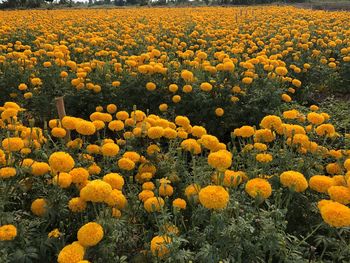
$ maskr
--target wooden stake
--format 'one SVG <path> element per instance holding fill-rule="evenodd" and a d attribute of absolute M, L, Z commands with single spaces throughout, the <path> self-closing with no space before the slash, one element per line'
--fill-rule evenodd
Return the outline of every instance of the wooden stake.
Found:
<path fill-rule="evenodd" d="M 55 100 L 57 110 L 59 118 L 62 122 L 62 120 L 66 115 L 65 107 L 64 102 L 64 97 L 62 96 L 60 97 L 56 97 Z M 66 137 L 65 137 L 67 141 L 70 141 L 70 132 L 69 130 L 65 130 L 67 131 Z"/>

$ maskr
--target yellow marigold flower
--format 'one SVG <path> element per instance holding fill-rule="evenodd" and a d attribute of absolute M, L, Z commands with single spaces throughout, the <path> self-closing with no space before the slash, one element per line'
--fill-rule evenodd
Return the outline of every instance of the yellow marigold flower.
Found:
<path fill-rule="evenodd" d="M 72 178 L 70 174 L 69 173 L 61 172 L 53 178 L 53 184 L 57 184 L 59 187 L 63 188 L 67 188 L 71 185 L 72 181 Z"/>
<path fill-rule="evenodd" d="M 292 84 L 296 87 L 300 87 L 302 83 L 301 82 L 301 81 L 297 79 L 293 79 L 292 82 Z"/>
<path fill-rule="evenodd" d="M 248 138 L 254 135 L 255 133 L 255 131 L 253 127 L 251 126 L 243 126 L 240 128 L 236 128 L 233 132 L 234 135 L 239 137 Z"/>
<path fill-rule="evenodd" d="M 332 175 L 335 174 L 341 174 L 342 172 L 341 166 L 337 163 L 329 163 L 328 165 L 327 163 L 326 169 L 327 173 L 332 174 Z"/>
<path fill-rule="evenodd" d="M 134 162 L 128 158 L 124 158 L 124 157 L 118 160 L 118 167 L 121 169 L 129 171 L 134 169 L 135 167 L 135 162 Z"/>
<path fill-rule="evenodd" d="M 105 199 L 105 203 L 112 207 L 116 207 L 119 209 L 123 209 L 125 208 L 127 204 L 127 200 L 125 196 L 123 195 L 121 191 L 117 189 L 113 189 L 109 196 Z"/>
<path fill-rule="evenodd" d="M 146 182 L 142 184 L 142 189 L 145 190 L 154 190 L 155 188 L 155 186 L 153 182 Z"/>
<path fill-rule="evenodd" d="M 25 83 L 21 83 L 20 85 L 19 83 L 18 89 L 22 91 L 27 89 L 28 87 Z"/>
<path fill-rule="evenodd" d="M 289 95 L 284 93 L 284 94 L 281 95 L 281 99 L 286 102 L 291 102 L 292 100 L 292 99 Z"/>
<path fill-rule="evenodd" d="M 321 175 L 314 175 L 316 176 L 312 176 L 309 180 L 309 185 L 311 189 L 320 193 L 327 193 L 329 188 L 334 185 L 334 181 L 332 177 Z"/>
<path fill-rule="evenodd" d="M 165 103 L 159 105 L 159 110 L 162 112 L 166 112 L 168 109 L 168 105 Z"/>
<path fill-rule="evenodd" d="M 192 88 L 193 89 L 191 85 L 184 85 L 182 89 L 184 93 L 188 93 L 192 92 Z"/>
<path fill-rule="evenodd" d="M 71 176 L 72 182 L 75 183 L 82 183 L 87 181 L 89 177 L 89 171 L 84 168 L 80 167 L 79 168 L 75 168 L 70 171 L 69 173 Z"/>
<path fill-rule="evenodd" d="M 319 125 L 323 123 L 324 121 L 324 117 L 320 114 L 313 112 L 312 112 L 307 115 L 307 117 L 308 121 L 313 124 L 315 125 Z"/>
<path fill-rule="evenodd" d="M 342 204 L 335 202 L 326 200 L 322 200 L 318 203 L 318 207 L 320 211 L 322 217 L 325 222 L 329 225 L 333 227 L 349 227 L 350 225 L 350 208 Z"/>
<path fill-rule="evenodd" d="M 53 230 L 48 233 L 48 238 L 57 238 L 61 236 L 61 234 L 58 228 L 57 228 Z"/>
<path fill-rule="evenodd" d="M 260 130 L 256 130 L 254 136 L 254 142 L 263 142 L 267 143 L 272 142 L 275 138 L 275 136 L 271 130 L 267 129 L 258 129 Z"/>
<path fill-rule="evenodd" d="M 201 152 L 201 147 L 199 143 L 194 139 L 185 139 L 181 144 L 181 148 L 186 151 L 188 151 L 194 154 L 200 154 Z"/>
<path fill-rule="evenodd" d="M 79 197 L 71 198 L 68 204 L 68 208 L 71 209 L 69 210 L 75 213 L 80 212 L 81 212 L 85 211 L 87 204 L 83 199 Z"/>
<path fill-rule="evenodd" d="M 69 116 L 65 116 L 64 118 L 63 116 L 62 122 L 62 126 L 66 129 L 70 130 L 74 130 L 75 129 L 77 124 L 80 120 L 80 119 L 73 117 Z"/>
<path fill-rule="evenodd" d="M 82 188 L 80 192 L 80 196 L 84 201 L 99 202 L 104 202 L 109 196 L 112 191 L 112 187 L 107 183 L 101 180 L 94 180 L 90 182 L 86 185 L 86 186 Z"/>
<path fill-rule="evenodd" d="M 33 86 L 37 86 L 42 85 L 42 83 L 41 79 L 36 77 L 37 78 L 33 78 L 31 79 L 31 83 Z"/>
<path fill-rule="evenodd" d="M 25 99 L 29 99 L 33 97 L 33 96 L 32 92 L 27 92 L 23 94 L 23 96 Z"/>
<path fill-rule="evenodd" d="M 245 190 L 248 194 L 250 196 L 254 198 L 259 197 L 263 197 L 261 198 L 266 199 L 270 197 L 272 193 L 272 188 L 270 184 L 266 179 L 259 178 L 255 178 L 250 180 L 246 183 Z"/>
<path fill-rule="evenodd" d="M 193 126 L 192 129 L 192 135 L 198 138 L 200 138 L 204 135 L 208 133 L 207 132 L 205 128 L 201 126 Z"/>
<path fill-rule="evenodd" d="M 103 177 L 103 181 L 106 182 L 111 185 L 112 189 L 115 189 L 122 190 L 122 189 L 124 185 L 124 178 L 120 175 L 117 173 L 108 173 Z"/>
<path fill-rule="evenodd" d="M 278 75 L 283 76 L 287 75 L 288 71 L 286 67 L 277 67 L 276 66 L 275 71 Z"/>
<path fill-rule="evenodd" d="M 192 82 L 194 80 L 194 76 L 192 72 L 187 70 L 183 70 L 181 73 L 181 77 L 187 82 Z"/>
<path fill-rule="evenodd" d="M 47 163 L 43 162 L 34 162 L 31 166 L 31 174 L 32 174 L 36 176 L 41 176 L 49 172 L 50 171 L 50 167 Z"/>
<path fill-rule="evenodd" d="M 120 218 L 121 216 L 122 215 L 120 210 L 116 208 L 112 208 L 112 216 L 115 218 Z"/>
<path fill-rule="evenodd" d="M 267 146 L 266 144 L 260 143 L 254 143 L 253 147 L 258 150 L 261 151 L 266 151 L 268 147 Z"/>
<path fill-rule="evenodd" d="M 336 202 L 346 205 L 350 203 L 350 191 L 349 187 L 341 186 L 332 186 L 328 188 L 328 193 L 330 197 L 330 199 Z"/>
<path fill-rule="evenodd" d="M 57 172 L 68 172 L 75 166 L 75 162 L 73 158 L 72 158 L 70 154 L 63 152 L 54 152 L 56 153 L 52 153 L 49 158 L 49 164 L 52 169 Z"/>
<path fill-rule="evenodd" d="M 350 171 L 350 158 L 349 158 L 345 160 L 343 166 L 344 164 L 344 168 L 348 171 Z"/>
<path fill-rule="evenodd" d="M 25 146 L 23 141 L 21 138 L 17 137 L 13 137 L 9 138 L 6 138 L 2 140 L 2 147 L 5 151 L 10 152 L 17 152 L 21 150 Z"/>
<path fill-rule="evenodd" d="M 120 149 L 118 145 L 114 143 L 106 143 L 102 145 L 101 149 L 100 149 L 103 156 L 112 157 L 116 156 L 119 152 Z"/>
<path fill-rule="evenodd" d="M 159 148 L 160 147 L 154 144 L 153 144 L 147 147 L 147 153 L 148 155 L 152 155 L 160 152 L 162 150 Z"/>
<path fill-rule="evenodd" d="M 94 144 L 91 144 L 87 146 L 86 149 L 89 154 L 99 154 L 100 152 L 100 148 L 99 146 Z"/>
<path fill-rule="evenodd" d="M 256 160 L 261 163 L 267 163 L 272 161 L 273 159 L 272 155 L 270 154 L 261 153 L 256 155 Z"/>
<path fill-rule="evenodd" d="M 8 178 L 12 177 L 16 175 L 16 169 L 12 167 L 2 167 L 4 168 L 0 168 L 0 178 Z"/>
<path fill-rule="evenodd" d="M 205 134 L 207 135 L 203 135 L 199 141 L 205 148 L 210 150 L 213 151 L 217 148 L 218 144 L 220 143 L 217 137 L 211 135 Z"/>
<path fill-rule="evenodd" d="M 119 131 L 123 130 L 125 126 L 123 122 L 120 120 L 114 120 L 110 122 L 109 121 L 108 128 L 112 131 Z"/>
<path fill-rule="evenodd" d="M 84 225 L 78 230 L 77 237 L 79 244 L 83 246 L 84 247 L 89 247 L 97 245 L 103 238 L 104 234 L 102 226 L 99 224 L 94 222 L 90 222 Z"/>
<path fill-rule="evenodd" d="M 199 193 L 199 200 L 202 205 L 208 209 L 213 209 L 218 210 L 222 209 L 226 207 L 229 200 L 229 195 L 227 191 L 221 186 L 217 186 L 211 185 L 213 186 L 208 186 L 201 189 Z"/>
<path fill-rule="evenodd" d="M 162 127 L 156 126 L 157 127 L 152 127 L 148 129 L 147 134 L 150 139 L 158 139 L 162 137 L 164 133 L 164 129 Z"/>
<path fill-rule="evenodd" d="M 17 228 L 13 225 L 4 225 L 0 226 L 0 241 L 9 241 L 14 239 L 17 235 Z"/>
<path fill-rule="evenodd" d="M 174 208 L 181 210 L 182 209 L 186 209 L 187 204 L 185 200 L 180 198 L 176 198 L 178 199 L 173 200 L 172 204 Z"/>
<path fill-rule="evenodd" d="M 139 200 L 142 200 L 140 201 L 144 202 L 149 199 L 149 198 L 154 197 L 154 192 L 151 190 L 144 190 L 140 192 L 138 196 Z"/>
<path fill-rule="evenodd" d="M 205 82 L 201 84 L 200 87 L 201 90 L 206 91 L 208 92 L 212 90 L 212 88 L 213 88 L 211 84 L 207 82 Z"/>
<path fill-rule="evenodd" d="M 94 125 L 94 126 L 96 130 L 100 130 L 104 128 L 105 127 L 105 123 L 103 121 L 99 120 L 96 120 L 91 123 Z"/>
<path fill-rule="evenodd" d="M 150 197 L 152 198 L 148 198 L 144 203 L 144 207 L 147 212 L 151 212 L 160 211 L 162 207 L 163 207 L 165 203 L 163 199 L 160 197 Z"/>
<path fill-rule="evenodd" d="M 272 115 L 268 115 L 263 118 L 260 123 L 260 126 L 265 129 L 276 130 L 280 129 L 280 128 L 282 125 L 282 121 L 278 116 Z"/>
<path fill-rule="evenodd" d="M 76 127 L 75 126 L 77 132 L 82 135 L 84 135 L 86 136 L 94 134 L 96 132 L 96 128 L 94 124 L 91 122 L 83 120 L 77 122 Z"/>
<path fill-rule="evenodd" d="M 215 111 L 216 116 L 220 117 L 224 115 L 224 110 L 221 108 L 216 108 Z"/>
<path fill-rule="evenodd" d="M 158 190 L 160 196 L 164 197 L 167 196 L 172 196 L 174 191 L 173 187 L 170 185 L 166 183 L 161 183 Z"/>
<path fill-rule="evenodd" d="M 328 136 L 332 137 L 336 132 L 334 126 L 331 124 L 322 124 L 318 126 L 315 130 L 317 135 L 322 136 Z"/>
<path fill-rule="evenodd" d="M 54 127 L 51 131 L 52 136 L 58 138 L 64 138 L 66 135 L 67 134 L 65 129 L 63 128 L 58 127 Z"/>
<path fill-rule="evenodd" d="M 113 114 L 117 111 L 117 106 L 114 104 L 108 104 L 106 108 L 108 113 Z"/>
<path fill-rule="evenodd" d="M 165 236 L 155 236 L 151 241 L 151 251 L 154 257 L 155 256 L 160 258 L 164 258 L 167 254 L 168 255 L 170 251 L 167 246 L 170 244 L 171 244 L 172 240 L 170 237 L 163 235 Z"/>
<path fill-rule="evenodd" d="M 311 105 L 310 108 L 311 111 L 318 111 L 319 109 L 319 107 L 315 105 Z"/>
<path fill-rule="evenodd" d="M 67 245 L 62 249 L 58 255 L 58 260 L 57 258 L 58 263 L 67 263 L 78 262 L 83 260 L 85 254 L 85 250 L 84 247 L 77 242 L 73 242 L 72 244 L 68 245 Z"/>
<path fill-rule="evenodd" d="M 179 103 L 181 100 L 181 96 L 179 95 L 175 95 L 172 97 L 172 101 L 175 103 Z"/>
<path fill-rule="evenodd" d="M 253 82 L 253 78 L 249 77 L 244 77 L 242 80 L 243 83 L 248 85 L 252 83 Z"/>
<path fill-rule="evenodd" d="M 238 171 L 226 170 L 223 177 L 223 182 L 222 182 L 225 187 L 235 187 L 243 182 L 247 180 L 247 176 L 244 172 L 240 171 Z M 217 173 L 215 173 L 213 177 L 215 183 L 218 184 L 219 182 L 219 177 Z"/>
<path fill-rule="evenodd" d="M 146 85 L 146 89 L 150 91 L 154 91 L 156 89 L 156 85 L 152 82 L 148 82 Z"/>
<path fill-rule="evenodd" d="M 125 111 L 120 111 L 116 113 L 116 117 L 119 121 L 120 120 L 124 121 L 129 118 L 129 113 Z"/>
<path fill-rule="evenodd" d="M 208 164 L 214 168 L 220 171 L 223 171 L 230 167 L 232 163 L 232 155 L 229 151 L 225 150 L 218 150 L 220 151 L 210 153 L 208 157 Z"/>
<path fill-rule="evenodd" d="M 332 177 L 333 183 L 333 185 L 338 186 L 347 186 L 347 182 L 345 176 L 340 175 L 336 175 Z"/>
<path fill-rule="evenodd" d="M 178 85 L 174 84 L 170 84 L 168 89 L 169 89 L 170 92 L 175 93 L 178 89 Z"/>
<path fill-rule="evenodd" d="M 38 198 L 33 201 L 31 205 L 31 210 L 34 215 L 41 217 L 45 215 L 47 210 L 47 202 L 42 198 Z"/>
<path fill-rule="evenodd" d="M 123 156 L 124 158 L 128 158 L 129 159 L 136 163 L 140 161 L 141 156 L 136 152 L 132 151 L 128 151 L 124 153 Z"/>
<path fill-rule="evenodd" d="M 199 194 L 199 193 L 201 189 L 201 187 L 197 184 L 192 184 L 188 186 L 185 189 L 185 194 L 188 199 L 189 199 L 194 196 Z"/>
<path fill-rule="evenodd" d="M 300 173 L 295 171 L 285 171 L 287 172 L 283 172 L 280 176 L 280 181 L 282 185 L 291 189 L 297 192 L 303 192 L 307 189 L 308 185 L 308 183 L 303 174 Z"/>

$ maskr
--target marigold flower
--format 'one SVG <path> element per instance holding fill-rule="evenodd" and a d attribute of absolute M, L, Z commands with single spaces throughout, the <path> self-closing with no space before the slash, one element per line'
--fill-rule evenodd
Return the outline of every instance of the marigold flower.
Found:
<path fill-rule="evenodd" d="M 214 168 L 220 171 L 223 171 L 230 167 L 232 163 L 232 154 L 226 150 L 218 150 L 220 151 L 210 153 L 208 157 L 208 164 Z"/>
<path fill-rule="evenodd" d="M 102 145 L 101 149 L 100 149 L 103 156 L 112 157 L 116 156 L 119 152 L 120 149 L 118 145 L 114 143 L 106 143 Z"/>
<path fill-rule="evenodd" d="M 84 247 L 77 242 L 73 242 L 72 244 L 68 245 L 67 245 L 62 249 L 58 255 L 58 260 L 57 258 L 58 263 L 69 263 L 82 261 L 84 257 L 85 251 Z"/>
<path fill-rule="evenodd" d="M 341 186 L 332 186 L 328 188 L 328 193 L 330 197 L 330 199 L 334 201 L 345 205 L 350 204 L 350 191 L 349 187 Z"/>
<path fill-rule="evenodd" d="M 47 211 L 47 202 L 42 198 L 38 198 L 33 201 L 31 205 L 31 210 L 34 215 L 41 217 L 45 215 Z"/>
<path fill-rule="evenodd" d="M 329 225 L 333 227 L 349 227 L 350 225 L 350 208 L 340 203 L 327 200 L 322 200 L 318 203 L 318 207 L 320 211 L 322 217 L 325 222 Z"/>
<path fill-rule="evenodd" d="M 199 200 L 202 205 L 208 209 L 220 210 L 226 207 L 229 200 L 229 195 L 227 191 L 221 186 L 218 186 L 213 185 L 202 188 L 199 193 Z"/>
<path fill-rule="evenodd" d="M 108 173 L 103 177 L 103 181 L 106 182 L 111 185 L 112 189 L 115 189 L 122 190 L 124 184 L 124 180 L 122 176 L 117 173 Z"/>
<path fill-rule="evenodd" d="M 0 178 L 8 178 L 12 177 L 16 175 L 16 169 L 12 167 L 2 167 L 4 168 L 0 168 Z"/>
<path fill-rule="evenodd" d="M 71 185 L 72 181 L 72 178 L 70 174 L 69 173 L 61 172 L 53 178 L 53 184 L 57 184 L 59 187 L 63 188 L 67 188 Z"/>
<path fill-rule="evenodd" d="M 163 207 L 165 203 L 163 199 L 160 197 L 149 197 L 144 203 L 144 207 L 147 212 L 151 212 L 160 211 L 162 207 Z"/>
<path fill-rule="evenodd" d="M 21 150 L 25 146 L 23 141 L 21 138 L 17 137 L 13 137 L 9 138 L 6 138 L 2 140 L 2 147 L 5 151 L 10 152 L 17 152 Z"/>
<path fill-rule="evenodd" d="M 118 160 L 118 167 L 121 169 L 129 171 L 134 169 L 135 167 L 135 162 L 134 162 L 128 158 L 124 158 L 124 157 Z"/>
<path fill-rule="evenodd" d="M 263 197 L 261 198 L 266 199 L 270 197 L 272 193 L 272 188 L 270 184 L 266 179 L 259 178 L 255 178 L 250 180 L 246 183 L 245 190 L 248 194 L 250 196 L 254 198 L 259 197 Z"/>
<path fill-rule="evenodd" d="M 68 207 L 70 211 L 75 212 L 73 213 L 81 212 L 85 211 L 87 204 L 83 199 L 79 197 L 71 198 L 68 204 Z"/>
<path fill-rule="evenodd" d="M 182 140 L 181 147 L 182 149 L 186 151 L 188 151 L 194 154 L 200 154 L 201 152 L 201 147 L 199 143 L 194 139 L 187 139 L 183 141 Z"/>
<path fill-rule="evenodd" d="M 303 192 L 307 189 L 308 185 L 308 183 L 303 174 L 300 173 L 295 171 L 285 171 L 287 172 L 283 172 L 280 176 L 280 181 L 282 185 L 291 189 L 292 189 L 297 192 Z"/>
<path fill-rule="evenodd" d="M 99 202 L 104 202 L 109 196 L 112 191 L 112 187 L 107 183 L 101 180 L 94 180 L 90 182 L 86 185 L 86 186 L 82 188 L 80 192 L 80 196 L 84 201 Z"/>
<path fill-rule="evenodd" d="M 316 176 L 312 176 L 309 181 L 309 185 L 311 189 L 320 193 L 327 193 L 329 188 L 334 185 L 334 181 L 332 177 L 321 175 L 314 175 Z"/>
<path fill-rule="evenodd" d="M 170 237 L 166 236 L 155 236 L 151 241 L 151 251 L 153 255 L 160 258 L 164 258 L 165 256 L 169 254 L 170 251 L 167 246 L 170 244 L 171 244 L 172 240 Z"/>
<path fill-rule="evenodd" d="M 84 225 L 78 230 L 77 237 L 79 244 L 83 246 L 84 247 L 89 247 L 97 245 L 103 238 L 104 234 L 102 226 L 99 224 L 94 222 L 90 222 Z"/>
<path fill-rule="evenodd" d="M 172 204 L 174 208 L 181 210 L 182 209 L 186 209 L 187 204 L 185 200 L 180 198 L 176 198 L 178 199 L 173 200 Z"/>
<path fill-rule="evenodd" d="M 17 235 L 17 228 L 13 225 L 2 225 L 4 226 L 0 226 L 0 241 L 9 241 L 14 239 Z"/>
<path fill-rule="evenodd" d="M 68 172 L 74 167 L 75 163 L 74 159 L 72 158 L 70 154 L 63 152 L 54 152 L 56 153 L 52 153 L 49 158 L 49 164 L 52 169 L 57 172 Z"/>

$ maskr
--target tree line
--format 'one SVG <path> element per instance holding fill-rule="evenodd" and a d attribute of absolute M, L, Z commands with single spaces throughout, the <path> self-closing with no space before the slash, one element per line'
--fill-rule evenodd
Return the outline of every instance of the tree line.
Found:
<path fill-rule="evenodd" d="M 4 0 L 0 5 L 0 9 L 25 8 L 53 7 L 58 6 L 70 7 L 83 5 L 88 6 L 108 5 L 123 6 L 133 6 L 137 5 L 141 6 L 152 5 L 182 5 L 186 4 L 197 5 L 203 4 L 210 5 L 245 5 L 262 4 L 266 4 L 274 2 L 278 2 L 278 0 L 196 0 L 192 1 L 186 0 L 158 0 L 154 1 L 148 0 L 88 0 L 88 2 L 78 2 L 71 0 Z M 279 2 L 291 3 L 296 2 L 303 2 L 306 0 L 280 0 Z"/>

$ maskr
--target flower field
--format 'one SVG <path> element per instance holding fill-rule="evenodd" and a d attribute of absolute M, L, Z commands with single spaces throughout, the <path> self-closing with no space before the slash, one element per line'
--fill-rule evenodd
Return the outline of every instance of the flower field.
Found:
<path fill-rule="evenodd" d="M 0 11 L 0 263 L 56 262 L 61 263 L 146 262 L 350 262 L 350 129 L 347 122 L 342 123 L 335 112 L 322 109 L 322 98 L 333 96 L 348 98 L 350 90 L 350 13 L 317 11 L 275 6 L 253 7 L 148 8 Z M 345 100 L 344 118 L 350 114 L 350 102 Z M 57 106 L 63 99 L 65 107 Z"/>

